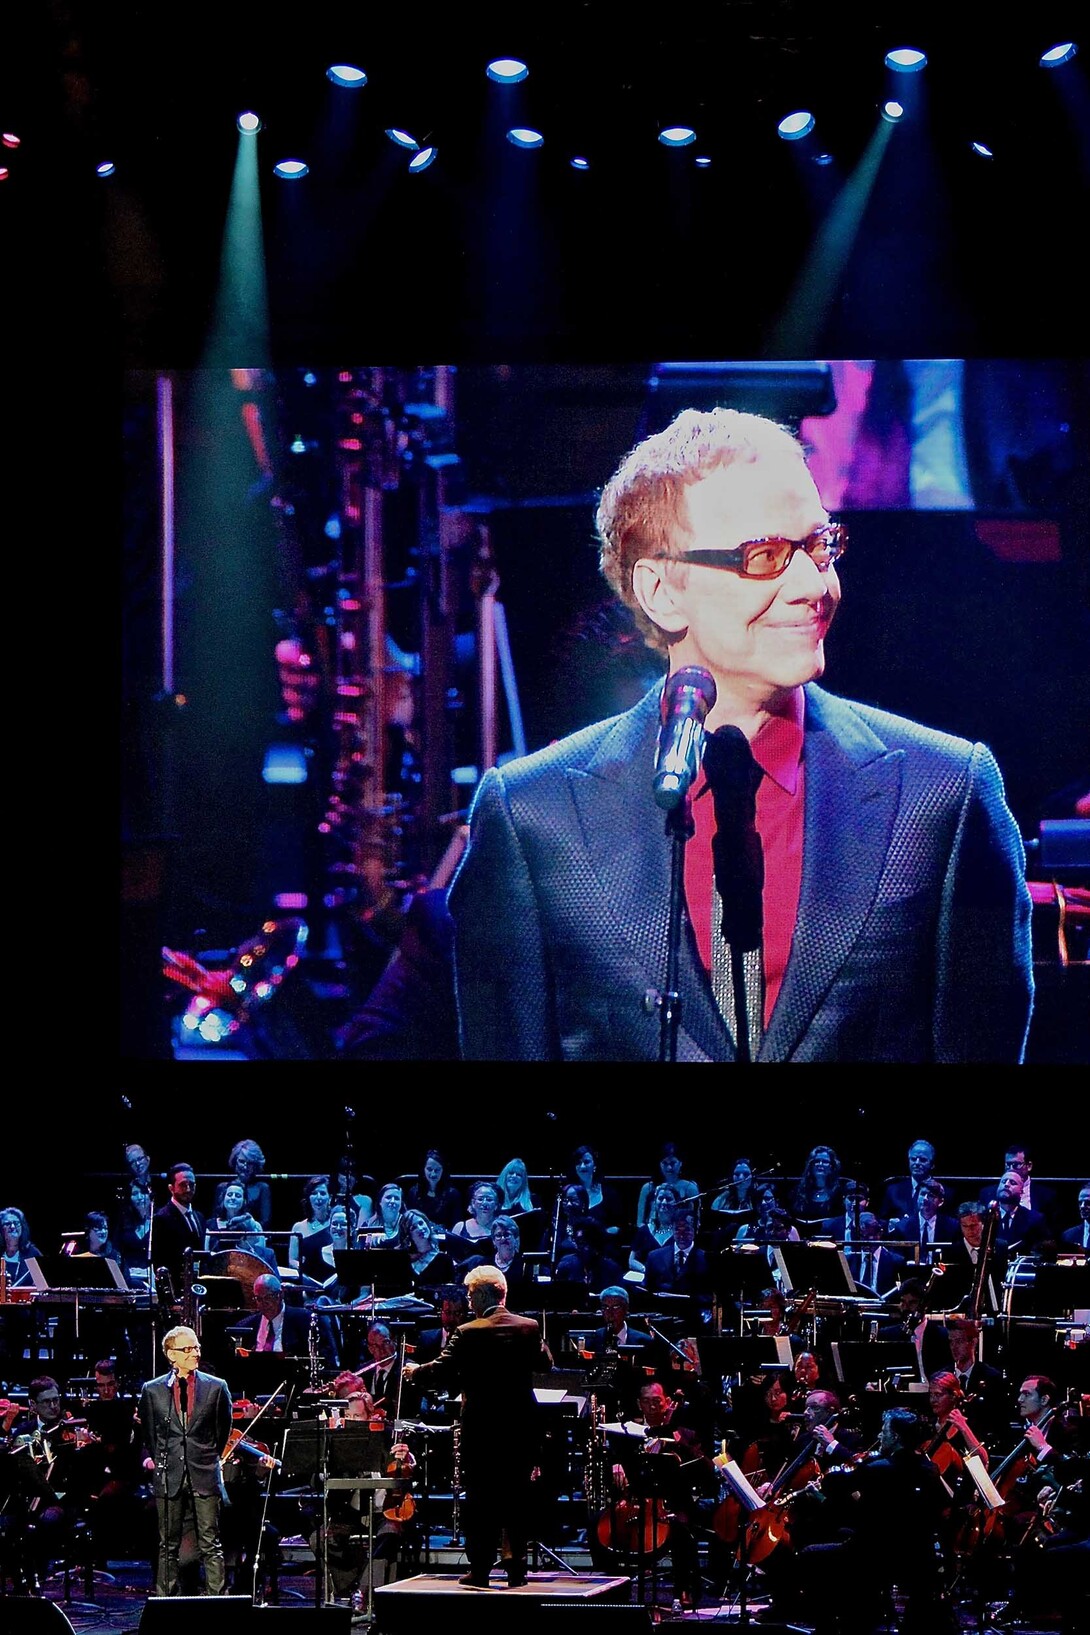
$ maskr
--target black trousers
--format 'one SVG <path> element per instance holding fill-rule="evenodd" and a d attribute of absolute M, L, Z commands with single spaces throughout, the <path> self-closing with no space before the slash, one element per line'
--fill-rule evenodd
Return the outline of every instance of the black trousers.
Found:
<path fill-rule="evenodd" d="M 503 1548 L 503 1566 L 509 1577 L 525 1576 L 533 1501 L 532 1466 L 531 1462 L 507 1463 L 498 1471 L 490 1461 L 476 1469 L 467 1461 L 464 1473 L 465 1501 L 463 1511 L 466 1552 L 471 1576 L 485 1581 Z"/>
<path fill-rule="evenodd" d="M 195 1535 L 198 1554 L 204 1567 L 206 1591 L 211 1595 L 226 1594 L 226 1570 L 219 1528 L 221 1499 L 218 1494 L 204 1496 L 194 1494 L 187 1482 L 175 1497 L 159 1495 L 156 1501 L 159 1532 L 159 1550 L 155 1594 L 160 1597 L 176 1595 L 179 1589 L 178 1560 L 183 1538 L 188 1530 Z"/>

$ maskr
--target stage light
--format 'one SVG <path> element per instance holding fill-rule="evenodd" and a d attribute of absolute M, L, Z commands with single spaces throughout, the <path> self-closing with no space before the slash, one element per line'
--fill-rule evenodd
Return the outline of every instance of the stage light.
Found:
<path fill-rule="evenodd" d="M 572 168 L 581 171 L 586 171 L 590 168 L 588 160 L 584 156 L 577 155 L 572 158 L 570 162 Z"/>
<path fill-rule="evenodd" d="M 487 76 L 498 84 L 517 84 L 528 77 L 528 66 L 518 58 L 496 58 L 489 62 L 486 69 Z"/>
<path fill-rule="evenodd" d="M 0 165 L 0 182 L 6 181 L 10 176 L 10 171 L 7 166 Z"/>
<path fill-rule="evenodd" d="M 698 168 L 710 168 L 712 161 L 708 155 L 699 155 L 695 157 L 695 163 Z"/>
<path fill-rule="evenodd" d="M 507 131 L 507 140 L 517 147 L 527 149 L 533 149 L 543 147 L 544 137 L 539 131 L 529 127 L 515 127 Z"/>
<path fill-rule="evenodd" d="M 424 171 L 432 165 L 437 157 L 438 150 L 436 146 L 430 145 L 420 149 L 409 162 L 408 169 L 410 174 L 417 174 Z"/>
<path fill-rule="evenodd" d="M 5 148 L 12 149 L 19 148 L 21 140 L 16 134 L 9 132 L 4 132 L 0 137 L 0 142 Z"/>
<path fill-rule="evenodd" d="M 274 166 L 274 174 L 281 179 L 290 180 L 300 179 L 308 174 L 309 168 L 304 161 L 287 159 L 279 162 Z"/>
<path fill-rule="evenodd" d="M 886 54 L 885 61 L 886 66 L 893 71 L 903 73 L 914 73 L 923 69 L 928 62 L 925 53 L 919 49 L 906 47 L 892 50 Z"/>
<path fill-rule="evenodd" d="M 972 152 L 978 156 L 989 159 L 993 157 L 993 151 L 985 144 L 978 141 L 973 141 L 970 145 Z"/>
<path fill-rule="evenodd" d="M 262 128 L 262 122 L 259 116 L 253 111 L 246 111 L 239 115 L 236 122 L 239 131 L 247 134 L 259 132 Z"/>
<path fill-rule="evenodd" d="M 1079 47 L 1073 42 L 1065 42 L 1057 45 L 1044 52 L 1039 59 L 1039 65 L 1045 68 L 1050 69 L 1058 67 L 1073 59 L 1077 53 Z"/>
<path fill-rule="evenodd" d="M 116 167 L 114 162 L 106 160 L 98 163 L 96 166 L 96 175 L 101 178 L 105 178 L 115 174 Z"/>
<path fill-rule="evenodd" d="M 386 128 L 384 133 L 389 140 L 399 147 L 415 152 L 419 149 L 420 145 L 407 131 L 394 127 Z"/>
<path fill-rule="evenodd" d="M 801 110 L 790 114 L 781 120 L 777 127 L 777 133 L 784 140 L 790 141 L 802 139 L 809 134 L 815 128 L 815 120 L 813 114 L 805 110 Z"/>
<path fill-rule="evenodd" d="M 902 104 L 892 99 L 884 103 L 881 111 L 883 120 L 889 123 L 896 123 L 904 116 L 904 108 Z"/>
<path fill-rule="evenodd" d="M 334 84 L 343 88 L 353 90 L 361 88 L 367 83 L 367 73 L 357 66 L 346 64 L 331 65 L 327 70 L 327 78 Z"/>
<path fill-rule="evenodd" d="M 674 125 L 661 130 L 658 137 L 659 142 L 668 147 L 682 147 L 692 144 L 696 138 L 695 130 L 691 127 L 683 125 Z"/>
<path fill-rule="evenodd" d="M 307 767 L 305 753 L 297 744 L 271 744 L 266 751 L 262 774 L 264 782 L 268 784 L 304 784 L 307 780 Z"/>

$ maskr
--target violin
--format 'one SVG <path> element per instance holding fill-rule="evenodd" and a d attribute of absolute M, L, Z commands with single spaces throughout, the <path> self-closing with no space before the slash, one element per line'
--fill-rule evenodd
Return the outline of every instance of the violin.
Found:
<path fill-rule="evenodd" d="M 388 1491 L 382 1514 L 386 1520 L 403 1523 L 410 1521 L 415 1513 L 415 1503 L 409 1482 L 395 1482 Z M 403 1476 L 415 1468 L 415 1461 L 406 1443 L 395 1443 L 391 1450 L 391 1457 L 387 1467 L 387 1474 L 396 1477 Z"/>
<path fill-rule="evenodd" d="M 257 1457 L 266 1468 L 281 1469 L 282 1461 L 272 1455 L 267 1444 L 247 1438 L 242 1429 L 232 1429 L 221 1458 L 221 1466 L 225 1464 L 238 1453 L 248 1453 Z"/>
<path fill-rule="evenodd" d="M 237 1452 L 245 1452 L 257 1456 L 266 1468 L 275 1469 L 281 1468 L 283 1462 L 273 1456 L 267 1445 L 249 1438 L 243 1429 L 232 1428 L 220 1460 L 221 1470 Z M 250 1429 L 274 1402 L 283 1386 L 281 1386 L 254 1415 L 250 1423 Z"/>

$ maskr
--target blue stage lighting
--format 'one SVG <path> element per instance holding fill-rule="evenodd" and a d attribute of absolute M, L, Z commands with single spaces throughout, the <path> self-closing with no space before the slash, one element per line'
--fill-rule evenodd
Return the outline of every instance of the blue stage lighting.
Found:
<path fill-rule="evenodd" d="M 239 131 L 247 134 L 259 132 L 262 127 L 262 122 L 259 115 L 252 111 L 246 111 L 239 115 L 236 122 Z"/>
<path fill-rule="evenodd" d="M 386 128 L 384 133 L 389 140 L 400 147 L 414 152 L 418 150 L 420 145 L 407 131 L 394 127 Z"/>
<path fill-rule="evenodd" d="M 571 167 L 580 171 L 586 171 L 590 168 L 588 159 L 583 156 L 577 155 L 570 160 Z"/>
<path fill-rule="evenodd" d="M 309 168 L 306 163 L 300 160 L 287 159 L 279 162 L 274 166 L 274 174 L 281 179 L 292 180 L 300 179 L 308 174 Z"/>
<path fill-rule="evenodd" d="M 993 156 L 993 150 L 985 144 L 979 141 L 973 141 L 970 145 L 973 153 L 980 157 L 991 159 Z"/>
<path fill-rule="evenodd" d="M 528 77 L 528 68 L 525 62 L 516 58 L 496 58 L 489 62 L 486 69 L 487 76 L 498 84 L 517 84 Z"/>
<path fill-rule="evenodd" d="M 517 147 L 528 149 L 539 148 L 543 146 L 544 138 L 540 132 L 530 127 L 515 127 L 507 131 L 507 140 Z"/>
<path fill-rule="evenodd" d="M 96 175 L 102 178 L 111 176 L 115 173 L 116 167 L 114 161 L 102 161 L 96 165 Z"/>
<path fill-rule="evenodd" d="M 1039 59 L 1040 66 L 1051 69 L 1061 66 L 1074 58 L 1078 50 L 1078 46 L 1073 42 L 1066 42 L 1057 45 L 1044 52 Z"/>
<path fill-rule="evenodd" d="M 336 85 L 348 89 L 360 89 L 367 83 L 367 73 L 357 66 L 346 64 L 331 65 L 327 70 L 327 78 Z"/>
<path fill-rule="evenodd" d="M 892 50 L 886 54 L 885 63 L 888 68 L 896 72 L 907 73 L 913 73 L 921 70 L 927 65 L 927 59 L 924 52 L 916 48 L 905 47 Z"/>
<path fill-rule="evenodd" d="M 804 110 L 800 110 L 790 114 L 781 120 L 777 127 L 777 133 L 784 140 L 798 140 L 808 135 L 815 128 L 815 119 L 811 112 Z"/>
<path fill-rule="evenodd" d="M 695 131 L 692 127 L 683 125 L 668 126 L 659 132 L 658 141 L 667 147 L 680 147 L 689 145 L 695 141 L 696 137 Z"/>
<path fill-rule="evenodd" d="M 891 99 L 884 103 L 882 109 L 882 118 L 888 123 L 896 123 L 903 117 L 905 109 L 901 103 Z"/>
<path fill-rule="evenodd" d="M 432 144 L 419 149 L 409 162 L 408 169 L 411 174 L 417 174 L 429 168 L 437 158 L 438 148 Z"/>

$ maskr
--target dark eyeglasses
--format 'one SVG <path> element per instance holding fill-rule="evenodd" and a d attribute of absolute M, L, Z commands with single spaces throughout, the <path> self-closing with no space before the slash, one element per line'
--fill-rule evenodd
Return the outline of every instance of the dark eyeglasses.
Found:
<path fill-rule="evenodd" d="M 774 536 L 748 541 L 737 547 L 718 549 L 699 549 L 680 552 L 674 559 L 693 564 L 732 571 L 748 578 L 771 579 L 779 576 L 786 570 L 796 550 L 804 550 L 823 573 L 835 563 L 847 549 L 847 530 L 843 524 L 830 523 L 815 530 L 803 540 L 792 540 Z"/>

